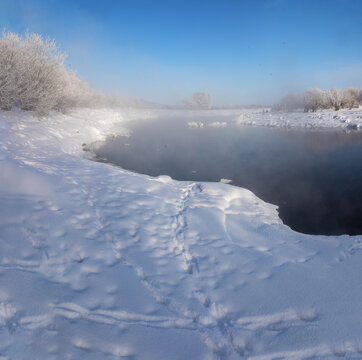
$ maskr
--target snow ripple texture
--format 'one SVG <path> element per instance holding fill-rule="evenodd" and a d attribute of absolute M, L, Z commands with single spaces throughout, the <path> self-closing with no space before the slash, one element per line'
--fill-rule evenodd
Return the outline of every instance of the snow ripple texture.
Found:
<path fill-rule="evenodd" d="M 0 359 L 248 359 L 252 360 L 362 358 L 362 290 L 361 286 L 362 240 L 360 236 L 325 237 L 304 235 L 294 232 L 279 220 L 276 207 L 265 203 L 247 190 L 220 183 L 177 182 L 166 176 L 155 178 L 131 173 L 116 167 L 90 161 L 78 156 L 82 143 L 98 140 L 111 133 L 127 132 L 121 121 L 158 116 L 155 112 L 126 110 L 121 113 L 83 110 L 70 115 L 54 115 L 41 121 L 23 113 L 0 113 Z"/>

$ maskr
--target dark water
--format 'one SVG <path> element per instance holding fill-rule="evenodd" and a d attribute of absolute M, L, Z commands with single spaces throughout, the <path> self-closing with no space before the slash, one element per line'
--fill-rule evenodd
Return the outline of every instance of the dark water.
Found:
<path fill-rule="evenodd" d="M 130 170 L 154 176 L 168 175 L 177 180 L 218 181 L 222 178 L 231 179 L 232 184 L 249 189 L 265 201 L 279 206 L 279 214 L 283 222 L 295 230 L 303 233 L 333 235 L 346 234 L 354 235 L 362 233 L 362 133 L 355 131 L 348 133 L 329 130 L 317 131 L 276 129 L 256 127 L 248 127 L 231 124 L 223 128 L 189 128 L 186 123 L 192 119 L 160 119 L 138 122 L 129 126 L 133 132 L 131 137 L 119 137 L 109 140 L 95 152 L 109 162 Z"/>

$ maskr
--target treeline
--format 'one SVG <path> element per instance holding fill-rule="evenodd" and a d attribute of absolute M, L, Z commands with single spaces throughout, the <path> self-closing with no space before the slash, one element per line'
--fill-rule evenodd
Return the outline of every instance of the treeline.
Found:
<path fill-rule="evenodd" d="M 351 109 L 359 106 L 361 102 L 362 92 L 355 88 L 322 90 L 324 89 L 314 88 L 315 89 L 310 89 L 304 93 L 298 94 L 289 94 L 282 98 L 280 102 L 273 107 L 274 110 L 281 110 L 290 111 L 300 109 L 304 109 L 305 112 L 314 112 L 323 109 L 332 109 L 336 110 L 343 109 Z"/>
<path fill-rule="evenodd" d="M 77 107 L 101 107 L 130 106 L 140 106 L 141 102 L 137 99 L 128 98 L 105 94 L 92 89 L 74 73 L 65 67 L 65 55 L 57 47 L 54 40 L 44 39 L 39 35 L 32 33 L 28 33 L 22 36 L 9 32 L 3 32 L 0 42 L 0 109 L 5 110 L 10 110 L 15 106 L 25 110 L 31 110 L 40 115 L 45 115 L 52 109 L 64 112 L 66 109 Z"/>

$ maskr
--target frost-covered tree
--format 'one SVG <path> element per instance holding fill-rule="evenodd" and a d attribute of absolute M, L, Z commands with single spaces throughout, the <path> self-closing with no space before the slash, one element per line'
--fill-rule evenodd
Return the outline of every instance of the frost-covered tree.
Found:
<path fill-rule="evenodd" d="M 314 88 L 316 89 L 309 89 L 305 94 L 304 100 L 305 102 L 305 111 L 310 111 L 314 112 L 320 108 L 324 108 L 326 105 L 327 101 L 327 97 L 325 91 L 318 88 Z"/>
<path fill-rule="evenodd" d="M 360 93 L 358 89 L 354 88 L 349 88 L 344 91 L 344 107 L 351 109 L 359 106 L 360 104 Z"/>
<path fill-rule="evenodd" d="M 314 89 L 309 89 L 305 94 L 305 111 L 311 111 L 313 112 L 319 109 L 331 109 L 338 110 L 344 108 L 348 108 L 350 109 L 359 106 L 360 102 L 360 93 L 358 89 L 353 88 L 349 88 L 344 90 L 340 89 L 323 90 L 316 88 Z"/>
<path fill-rule="evenodd" d="M 183 103 L 186 107 L 193 108 L 210 109 L 212 105 L 211 97 L 208 93 L 202 92 L 197 92 L 193 94 L 191 99 L 187 98 L 183 100 Z"/>
<path fill-rule="evenodd" d="M 16 65 L 18 56 L 17 49 L 18 48 L 20 39 L 14 34 L 9 33 L 4 36 L 0 41 L 0 108 L 4 110 L 10 110 L 15 100 L 15 96 L 16 88 L 15 90 L 16 74 Z"/>
<path fill-rule="evenodd" d="M 328 103 L 326 107 L 324 108 L 332 108 L 337 111 L 338 110 L 344 107 L 345 97 L 344 91 L 340 89 L 335 89 L 335 88 L 328 91 Z"/>
<path fill-rule="evenodd" d="M 349 88 L 344 90 L 340 89 L 332 89 L 328 91 L 328 98 L 329 100 L 327 109 L 328 108 L 333 108 L 334 110 L 338 110 L 342 108 L 347 108 L 351 109 L 355 107 L 358 107 L 360 102 L 359 97 L 359 90 L 354 88 Z"/>
<path fill-rule="evenodd" d="M 49 39 L 43 39 L 40 35 L 27 33 L 23 37 L 9 32 L 3 32 L 0 42 L 0 108 L 6 110 L 10 110 L 13 106 L 17 106 L 25 110 L 32 110 L 42 115 L 47 113 L 50 109 L 55 109 L 63 111 L 69 107 L 76 106 L 81 102 L 89 98 L 92 91 L 87 85 L 74 74 L 67 70 L 64 64 L 65 55 L 59 51 L 54 41 Z"/>
<path fill-rule="evenodd" d="M 9 111 L 14 105 L 26 110 L 31 110 L 41 115 L 45 115 L 52 109 L 63 111 L 73 107 L 119 107 L 126 106 L 139 107 L 142 103 L 137 99 L 126 98 L 115 95 L 109 95 L 92 89 L 74 73 L 64 66 L 65 55 L 57 47 L 54 40 L 44 39 L 39 35 L 27 32 L 23 37 L 9 32 L 3 32 L 0 42 L 0 109 Z"/>
<path fill-rule="evenodd" d="M 212 103 L 211 98 L 211 97 L 208 93 L 202 92 L 197 92 L 192 95 L 192 100 L 196 105 L 198 107 L 203 108 L 207 108 L 207 109 L 211 108 Z"/>
<path fill-rule="evenodd" d="M 26 34 L 24 39 L 20 43 L 18 50 L 18 57 L 16 65 L 16 99 L 17 103 L 23 110 L 34 110 L 42 114 L 55 107 L 59 99 L 67 89 L 64 85 L 62 81 L 67 74 L 63 67 L 64 55 L 58 51 L 54 41 L 47 40 L 43 40 L 42 37 L 36 34 Z"/>

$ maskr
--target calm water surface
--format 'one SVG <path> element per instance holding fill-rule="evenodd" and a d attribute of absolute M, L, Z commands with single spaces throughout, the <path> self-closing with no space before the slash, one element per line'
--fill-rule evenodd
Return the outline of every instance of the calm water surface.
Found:
<path fill-rule="evenodd" d="M 362 133 L 355 131 L 349 132 L 327 130 L 317 131 L 277 129 L 257 127 L 247 127 L 233 124 L 220 128 L 207 127 L 201 128 L 190 128 L 186 124 L 193 119 L 159 119 L 136 122 L 128 126 L 133 132 L 131 137 L 117 137 L 109 140 L 95 152 L 97 156 L 104 157 L 106 161 L 136 172 L 154 176 L 168 175 L 177 180 L 208 181 L 218 181 L 222 178 L 233 180 L 231 184 L 249 189 L 265 201 L 279 206 L 279 214 L 283 222 L 296 231 L 313 234 L 335 235 L 340 234 L 362 234 Z M 209 123 L 211 119 L 198 119 Z"/>

